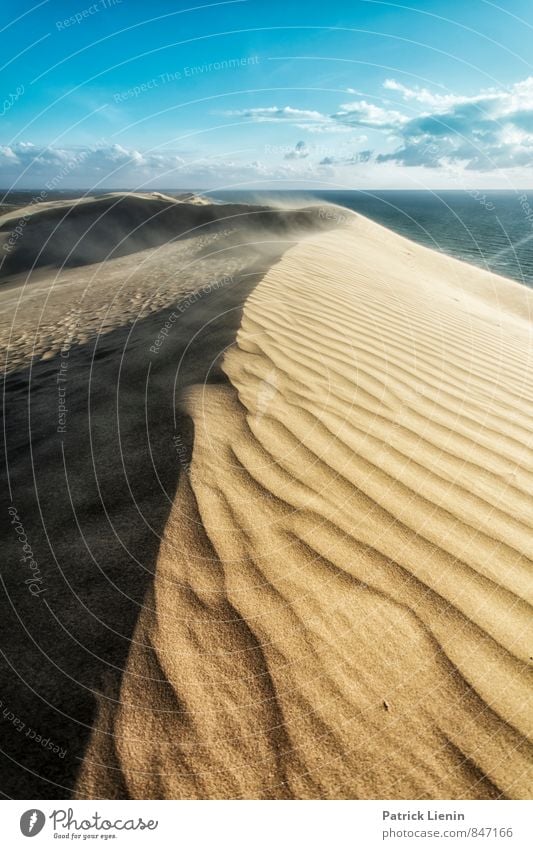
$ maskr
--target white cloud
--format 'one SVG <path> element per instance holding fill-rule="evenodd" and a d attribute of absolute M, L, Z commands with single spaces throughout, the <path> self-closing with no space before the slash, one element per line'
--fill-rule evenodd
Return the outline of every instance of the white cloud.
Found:
<path fill-rule="evenodd" d="M 352 126 L 361 126 L 370 128 L 394 130 L 399 127 L 408 120 L 403 114 L 397 111 L 384 109 L 382 107 L 369 103 L 365 100 L 361 100 L 341 105 L 340 110 L 333 115 L 332 118 L 342 123 Z"/>
<path fill-rule="evenodd" d="M 197 158 L 187 161 L 175 153 L 143 152 L 117 144 L 97 147 L 57 148 L 40 148 L 29 142 L 0 147 L 0 182 L 5 186 L 16 185 L 20 187 L 43 187 L 52 190 L 84 186 L 121 186 L 135 188 L 155 185 L 169 187 L 228 185 L 246 182 L 263 181 L 312 180 L 316 178 L 318 157 L 316 150 L 310 150 L 304 141 L 298 141 L 293 147 L 284 150 L 286 162 L 277 162 L 258 160 L 247 161 L 222 155 L 208 158 Z"/>
<path fill-rule="evenodd" d="M 301 122 L 320 123 L 329 122 L 329 117 L 317 111 L 301 109 L 288 106 L 281 107 L 277 106 L 270 106 L 268 107 L 261 107 L 239 110 L 233 110 L 225 111 L 223 114 L 229 117 L 237 117 L 261 123 L 292 123 Z"/>
<path fill-rule="evenodd" d="M 398 92 L 403 99 L 425 107 L 421 113 L 401 122 L 395 130 L 402 140 L 396 150 L 378 156 L 377 162 L 394 161 L 405 166 L 423 166 L 437 168 L 453 163 L 460 163 L 467 170 L 491 171 L 497 169 L 533 166 L 533 76 L 504 89 L 489 88 L 471 96 L 434 93 L 422 88 L 409 88 L 393 80 L 386 80 L 384 85 L 387 90 Z"/>
<path fill-rule="evenodd" d="M 408 119 L 399 112 L 387 110 L 364 100 L 341 105 L 339 111 L 331 115 L 325 114 L 319 111 L 301 109 L 290 106 L 276 106 L 260 107 L 238 110 L 230 110 L 223 113 L 226 117 L 246 119 L 253 123 L 278 123 L 289 124 L 312 133 L 353 133 L 353 126 L 363 126 L 380 129 L 394 129 Z M 355 93 L 353 89 L 348 92 Z"/>
<path fill-rule="evenodd" d="M 410 88 L 400 83 L 393 79 L 386 79 L 383 85 L 385 89 L 397 92 L 407 101 L 414 101 L 435 108 L 447 107 L 452 106 L 457 103 L 466 101 L 470 98 L 466 98 L 452 94 L 441 94 L 432 92 L 425 88 Z"/>
<path fill-rule="evenodd" d="M 325 166 L 337 165 L 342 166 L 351 166 L 369 163 L 371 161 L 373 152 L 369 149 L 362 150 L 346 155 L 337 155 L 339 156 L 329 155 L 324 157 L 319 164 Z"/>
<path fill-rule="evenodd" d="M 54 180 L 54 188 L 103 185 L 108 186 L 202 186 L 263 181 L 268 182 L 336 179 L 347 184 L 351 168 L 358 179 L 375 179 L 381 168 L 384 181 L 390 173 L 396 183 L 401 172 L 425 180 L 430 168 L 445 177 L 447 173 L 461 171 L 469 175 L 470 182 L 483 181 L 487 172 L 491 172 L 492 185 L 511 169 L 522 175 L 533 174 L 533 76 L 506 88 L 490 88 L 471 95 L 456 94 L 422 87 L 410 87 L 392 79 L 386 79 L 383 85 L 388 98 L 394 93 L 398 102 L 378 104 L 364 98 L 349 100 L 331 114 L 289 105 L 257 107 L 223 113 L 229 118 L 240 118 L 255 124 L 278 124 L 295 128 L 295 140 L 289 145 L 264 145 L 261 159 L 222 155 L 205 159 L 187 158 L 174 152 L 147 152 L 117 144 L 101 144 L 90 147 L 39 147 L 28 141 L 0 146 L 0 180 L 1 184 L 36 187 Z M 313 144 L 303 132 L 320 135 L 328 144 Z M 368 129 L 369 138 L 355 133 L 357 127 Z M 328 139 L 326 133 L 346 133 L 345 137 Z"/>
<path fill-rule="evenodd" d="M 82 176 L 84 183 L 87 178 L 96 182 L 103 177 L 111 177 L 116 174 L 117 184 L 126 175 L 137 174 L 140 178 L 157 173 L 176 170 L 183 166 L 185 160 L 174 154 L 144 154 L 135 149 L 128 149 L 118 144 L 97 147 L 55 148 L 48 147 L 40 148 L 29 142 L 22 142 L 15 145 L 0 147 L 0 179 L 7 185 L 20 176 L 24 176 L 26 182 L 32 181 L 33 185 L 52 181 L 58 188 L 60 183 L 70 184 Z"/>
<path fill-rule="evenodd" d="M 21 169 L 30 168 L 36 173 L 56 167 L 62 168 L 68 165 L 83 165 L 85 171 L 111 170 L 117 167 L 130 166 L 136 168 L 161 168 L 183 163 L 181 157 L 155 154 L 143 154 L 134 149 L 127 149 L 118 144 L 102 147 L 56 148 L 46 147 L 40 148 L 29 142 L 23 142 L 15 145 L 0 147 L 0 165 L 5 165 Z"/>
<path fill-rule="evenodd" d="M 341 125 L 332 116 L 313 110 L 301 109 L 289 106 L 268 106 L 237 110 L 229 110 L 221 113 L 227 117 L 238 118 L 254 123 L 287 124 L 312 133 L 338 133 L 351 132 L 351 128 Z"/>
<path fill-rule="evenodd" d="M 291 160 L 307 158 L 309 155 L 309 151 L 305 142 L 306 141 L 300 141 L 296 143 L 295 148 L 285 153 L 284 159 Z"/>

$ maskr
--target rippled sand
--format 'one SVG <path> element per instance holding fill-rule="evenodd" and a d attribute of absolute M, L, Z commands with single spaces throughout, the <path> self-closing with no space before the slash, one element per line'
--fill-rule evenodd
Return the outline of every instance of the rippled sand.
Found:
<path fill-rule="evenodd" d="M 177 403 L 193 424 L 192 453 L 178 487 L 160 545 L 155 576 L 138 619 L 117 701 L 103 699 L 77 785 L 78 797 L 189 798 L 527 798 L 532 792 L 531 593 L 533 454 L 531 447 L 531 292 L 511 282 L 422 248 L 358 216 L 334 231 L 302 238 L 266 274 L 246 300 L 236 341 L 220 353 L 224 379 L 183 389 Z"/>

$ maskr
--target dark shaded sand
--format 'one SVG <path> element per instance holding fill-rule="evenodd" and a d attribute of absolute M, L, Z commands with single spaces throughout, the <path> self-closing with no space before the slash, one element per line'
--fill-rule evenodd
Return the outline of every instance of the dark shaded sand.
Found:
<path fill-rule="evenodd" d="M 179 228 L 170 242 L 101 263 L 60 270 L 40 268 L 29 274 L 36 250 L 31 217 L 18 250 L 23 254 L 26 235 L 31 235 L 27 269 L 15 276 L 0 273 L 0 331 L 7 354 L 5 391 L 7 461 L 12 497 L 47 588 L 40 598 L 33 598 L 24 582 L 32 574 L 20 559 L 23 553 L 5 506 L 2 610 L 0 614 L 0 638 L 3 705 L 26 725 L 21 732 L 13 721 L 0 722 L 2 792 L 16 798 L 58 798 L 71 796 L 93 722 L 100 692 L 116 698 L 131 645 L 132 633 L 154 573 L 158 549 L 184 461 L 190 430 L 183 416 L 175 412 L 175 399 L 186 385 L 226 380 L 217 363 L 218 355 L 234 342 L 244 300 L 265 272 L 301 234 L 303 228 L 324 226 L 315 213 L 275 213 L 258 208 L 183 205 L 191 227 Z M 122 228 L 122 212 L 129 199 L 113 200 L 107 211 L 111 229 Z M 62 757 L 43 748 L 26 734 L 29 728 L 68 752 Z M 59 387 L 66 388 L 66 433 L 59 433 Z M 172 313 L 178 314 L 156 355 L 151 350 Z M 147 218 L 160 210 L 159 199 L 144 199 Z M 65 205 L 61 213 L 76 217 L 77 207 Z M 101 211 L 101 199 L 93 204 L 97 218 Z"/>
<path fill-rule="evenodd" d="M 51 755 L 3 722 L 4 793 L 26 798 L 75 794 L 80 798 L 528 798 L 532 788 L 531 712 L 531 495 L 533 487 L 530 292 L 521 286 L 418 246 L 358 216 L 326 234 L 320 211 L 242 210 L 230 226 L 223 207 L 185 205 L 202 233 L 150 244 L 104 263 L 8 281 L 3 299 L 23 298 L 16 323 L 21 364 L 38 326 L 37 362 L 9 373 L 8 457 L 14 501 L 40 567 L 47 593 L 34 599 L 23 585 L 17 540 L 12 538 L 5 580 L 9 595 L 0 638 L 6 661 L 4 696 L 25 722 L 69 749 L 64 759 Z M 67 433 L 57 434 L 57 378 L 65 329 L 79 340 L 69 354 Z M 155 353 L 149 351 L 181 293 L 186 304 Z M 98 337 L 93 317 L 107 310 L 110 323 Z M 168 200 L 140 198 L 148 206 Z"/>

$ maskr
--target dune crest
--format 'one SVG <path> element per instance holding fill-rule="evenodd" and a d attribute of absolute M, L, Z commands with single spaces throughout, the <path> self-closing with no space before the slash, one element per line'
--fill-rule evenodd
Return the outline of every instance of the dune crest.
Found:
<path fill-rule="evenodd" d="M 332 222 L 321 215 L 315 207 L 281 210 L 274 210 L 269 207 L 235 203 L 218 204 L 189 192 L 178 198 L 158 193 L 115 192 L 97 196 L 89 196 L 61 201 L 39 202 L 0 215 L 0 282 L 9 282 L 13 275 L 28 274 L 42 267 L 46 269 L 80 267 L 126 256 L 152 248 L 167 246 L 171 243 L 236 225 L 243 231 L 264 229 L 282 237 L 293 230 L 306 230 L 311 226 L 324 229 L 332 226 Z"/>
<path fill-rule="evenodd" d="M 180 402 L 195 424 L 190 473 L 181 478 L 159 554 L 156 579 L 137 625 L 118 705 L 104 707 L 78 781 L 78 795 L 201 798 L 527 798 L 532 791 L 531 701 L 531 592 L 533 456 L 531 445 L 532 390 L 528 377 L 533 346 L 529 320 L 533 297 L 525 288 L 416 245 L 357 215 L 347 227 L 301 240 L 267 274 L 247 299 L 236 343 L 222 358 L 227 384 L 196 386 Z"/>

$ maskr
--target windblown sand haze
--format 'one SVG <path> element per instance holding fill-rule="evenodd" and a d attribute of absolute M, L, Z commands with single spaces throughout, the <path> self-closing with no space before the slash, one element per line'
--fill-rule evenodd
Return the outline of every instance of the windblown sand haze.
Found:
<path fill-rule="evenodd" d="M 77 784 L 78 797 L 125 795 L 135 798 L 526 798 L 532 793 L 531 594 L 533 455 L 531 448 L 531 294 L 526 288 L 417 245 L 358 215 L 331 231 L 303 233 L 246 296 L 234 343 L 216 352 L 221 377 L 184 386 L 175 403 L 188 426 L 190 453 L 162 534 L 155 571 L 136 624 L 117 699 L 103 698 Z"/>
<path fill-rule="evenodd" d="M 531 723 L 533 493 L 531 292 L 525 287 L 423 247 L 347 210 L 208 203 L 193 196 L 113 193 L 10 211 L 0 219 L 3 244 L 0 333 L 6 347 L 6 452 L 13 508 L 38 563 L 39 598 L 28 592 L 23 567 L 5 570 L 6 600 L 0 624 L 5 685 L 1 698 L 64 753 L 57 759 L 3 723 L 4 791 L 14 798 L 319 799 L 524 799 L 532 792 Z M 13 532 L 7 541 L 8 563 L 19 564 L 19 540 Z"/>

